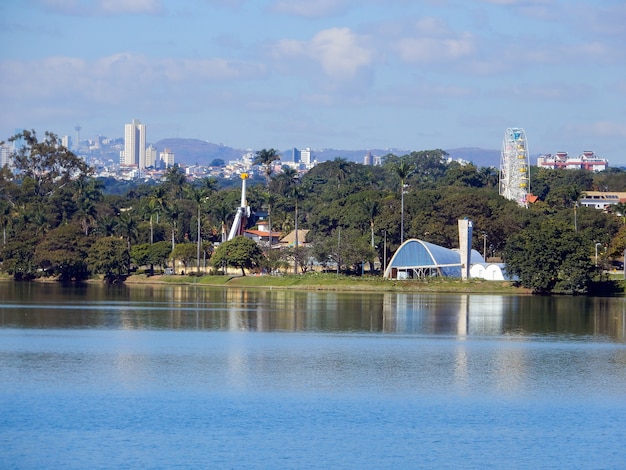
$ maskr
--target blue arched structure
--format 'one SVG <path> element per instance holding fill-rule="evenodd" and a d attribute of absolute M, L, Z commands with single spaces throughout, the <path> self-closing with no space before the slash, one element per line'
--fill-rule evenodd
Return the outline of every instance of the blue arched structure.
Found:
<path fill-rule="evenodd" d="M 431 277 L 436 276 L 457 277 L 461 277 L 461 260 L 460 253 L 456 250 L 450 249 L 417 239 L 409 239 L 400 246 L 391 259 L 384 273 L 385 278 L 401 279 Z"/>

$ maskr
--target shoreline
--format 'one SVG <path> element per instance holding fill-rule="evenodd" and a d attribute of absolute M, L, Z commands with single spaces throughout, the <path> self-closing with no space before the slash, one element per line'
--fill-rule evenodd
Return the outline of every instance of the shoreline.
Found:
<path fill-rule="evenodd" d="M 162 274 L 150 276 L 143 274 L 132 274 L 122 281 L 112 285 L 125 285 L 131 287 L 145 285 L 200 286 L 218 288 L 249 289 L 276 289 L 310 291 L 345 292 L 385 292 L 505 295 L 528 296 L 536 295 L 529 289 L 515 285 L 510 281 L 491 281 L 480 279 L 463 280 L 455 278 L 432 278 L 428 279 L 392 280 L 368 276 L 356 277 L 326 273 L 308 273 L 296 275 L 292 274 L 276 276 L 262 275 L 179 275 L 166 275 Z M 626 282 L 621 279 L 613 278 L 596 285 L 590 292 L 580 297 L 605 297 L 624 296 L 626 291 Z M 9 275 L 0 275 L 0 282 L 60 283 L 57 278 L 39 278 L 28 281 L 16 281 Z M 85 284 L 95 284 L 106 285 L 102 275 L 81 282 Z"/>
<path fill-rule="evenodd" d="M 400 280 L 386 280 L 376 277 L 363 277 L 355 278 L 332 274 L 291 275 L 277 276 L 215 276 L 161 275 L 147 276 L 143 274 L 129 276 L 124 283 L 129 286 L 138 285 L 191 285 L 213 287 L 303 290 L 322 291 L 386 292 L 429 293 L 460 293 L 514 295 L 533 295 L 528 289 L 515 286 L 510 281 L 488 281 L 475 279 L 464 281 L 457 279 Z M 102 282 L 95 279 L 89 282 Z"/>

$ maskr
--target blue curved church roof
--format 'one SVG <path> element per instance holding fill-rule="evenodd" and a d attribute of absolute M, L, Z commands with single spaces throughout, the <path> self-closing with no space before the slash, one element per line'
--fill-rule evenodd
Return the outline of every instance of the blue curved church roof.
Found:
<path fill-rule="evenodd" d="M 460 277 L 461 273 L 460 265 L 461 261 L 459 252 L 417 239 L 410 239 L 403 244 L 394 255 L 390 262 L 390 268 L 439 267 L 443 275 Z"/>

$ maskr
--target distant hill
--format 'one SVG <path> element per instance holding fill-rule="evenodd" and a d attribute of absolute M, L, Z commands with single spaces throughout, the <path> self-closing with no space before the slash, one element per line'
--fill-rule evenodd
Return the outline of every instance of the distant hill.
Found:
<path fill-rule="evenodd" d="M 232 160 L 238 160 L 247 150 L 234 148 L 222 145 L 210 143 L 199 139 L 173 138 L 166 138 L 153 144 L 159 152 L 168 147 L 175 155 L 175 162 L 187 165 L 197 164 L 202 165 L 209 165 L 214 159 L 221 159 L 226 163 Z M 327 149 L 312 149 L 312 157 L 320 161 L 333 160 L 338 157 L 362 164 L 368 151 L 374 156 L 383 156 L 388 154 L 403 155 L 408 154 L 412 150 L 400 149 L 371 149 L 349 150 Z M 477 148 L 456 148 L 445 150 L 452 158 L 467 160 L 479 167 L 486 166 L 500 167 L 500 151 Z M 291 160 L 291 149 L 281 151 L 283 161 Z"/>
<path fill-rule="evenodd" d="M 187 165 L 197 164 L 202 165 L 209 165 L 214 159 L 221 159 L 226 162 L 239 159 L 246 151 L 225 146 L 211 143 L 198 139 L 172 138 L 167 138 L 159 141 L 153 144 L 159 153 L 166 148 L 170 149 L 175 155 L 175 162 Z"/>

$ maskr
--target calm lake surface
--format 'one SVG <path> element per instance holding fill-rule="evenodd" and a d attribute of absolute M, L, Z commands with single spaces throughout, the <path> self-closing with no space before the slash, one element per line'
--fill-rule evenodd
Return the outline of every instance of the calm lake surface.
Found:
<path fill-rule="evenodd" d="M 626 307 L 625 298 L 596 298 L 380 293 L 344 293 L 244 290 L 186 286 L 76 286 L 0 283 L 0 468 L 20 469 L 137 468 L 478 468 L 545 468 L 626 469 Z"/>

